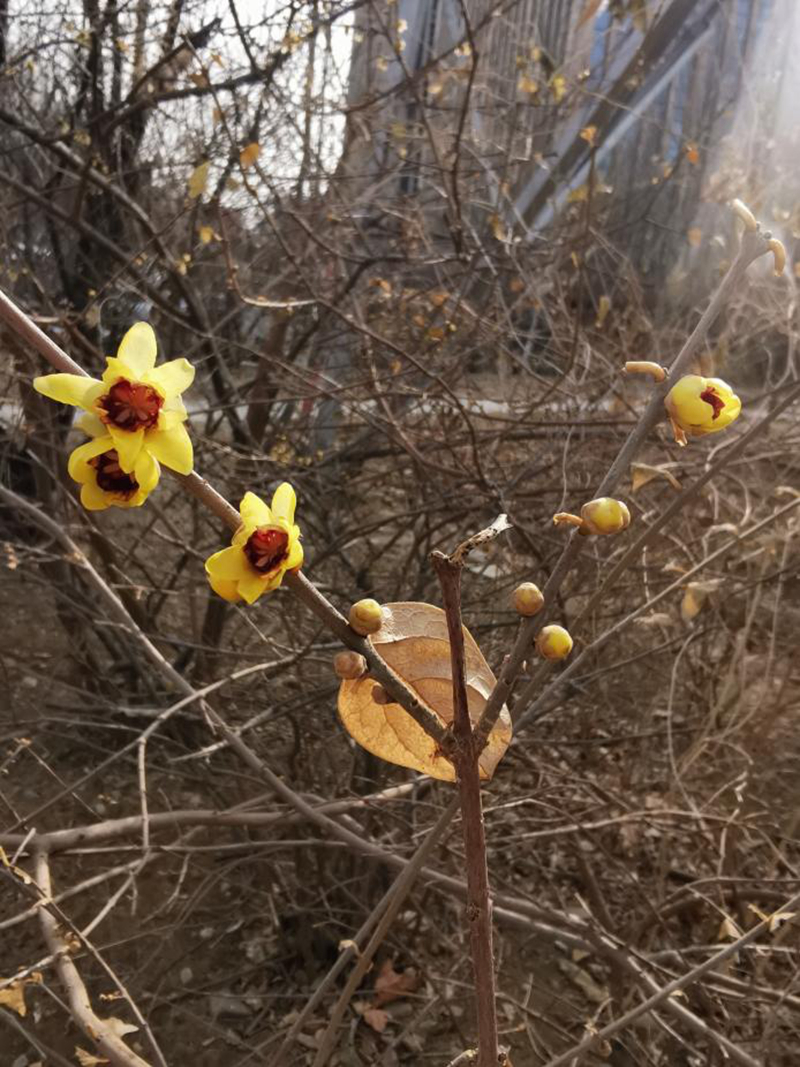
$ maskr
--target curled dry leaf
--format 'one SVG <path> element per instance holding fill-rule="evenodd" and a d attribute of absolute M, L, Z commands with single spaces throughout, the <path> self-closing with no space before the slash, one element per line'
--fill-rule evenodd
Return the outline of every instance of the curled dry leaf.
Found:
<path fill-rule="evenodd" d="M 656 466 L 640 463 L 631 463 L 632 490 L 633 493 L 657 477 L 663 477 L 669 482 L 671 486 L 677 490 L 681 488 L 680 482 L 670 471 L 666 465 Z"/>
<path fill-rule="evenodd" d="M 77 1046 L 75 1048 L 75 1056 L 81 1067 L 99 1067 L 102 1065 L 109 1064 L 110 1060 L 106 1058 L 97 1056 Z"/>
<path fill-rule="evenodd" d="M 42 983 L 42 972 L 34 972 L 30 975 L 14 981 L 8 986 L 0 990 L 0 1005 L 16 1012 L 19 1016 L 23 1017 L 28 1013 L 24 995 L 25 986 Z"/>
<path fill-rule="evenodd" d="M 389 1021 L 389 1016 L 387 1012 L 381 1009 L 372 1007 L 365 1007 L 361 1013 L 362 1017 L 367 1024 L 377 1033 L 383 1033 Z"/>
<path fill-rule="evenodd" d="M 387 959 L 382 966 L 375 983 L 374 1007 L 378 1007 L 404 996 L 416 990 L 419 984 L 419 979 L 414 968 L 406 968 L 402 973 L 395 971 L 392 961 Z"/>
<path fill-rule="evenodd" d="M 446 726 L 452 722 L 453 714 L 451 661 L 445 614 L 441 609 L 424 603 L 401 602 L 383 605 L 384 620 L 380 631 L 368 638 L 374 649 Z M 358 744 L 388 762 L 416 770 L 441 780 L 455 781 L 455 771 L 450 761 L 439 752 L 435 741 L 397 703 L 379 704 L 374 699 L 375 680 L 367 675 L 355 680 L 342 680 L 337 705 L 343 726 Z M 464 627 L 467 696 L 470 718 L 473 724 L 478 721 L 496 680 L 473 637 Z M 505 706 L 479 759 L 481 779 L 491 778 L 511 739 L 511 719 Z"/>

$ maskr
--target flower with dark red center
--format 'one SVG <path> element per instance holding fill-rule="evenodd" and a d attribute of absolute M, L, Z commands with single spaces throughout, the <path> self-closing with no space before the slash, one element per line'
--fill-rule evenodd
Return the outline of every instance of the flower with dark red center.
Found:
<path fill-rule="evenodd" d="M 97 485 L 102 491 L 118 494 L 126 498 L 134 494 L 139 487 L 135 477 L 122 471 L 116 451 L 112 450 L 90 459 L 89 464 L 95 468 Z"/>
<path fill-rule="evenodd" d="M 178 359 L 156 366 L 157 345 L 154 332 L 147 323 L 139 322 L 124 335 L 116 357 L 109 357 L 101 382 L 86 376 L 70 374 L 54 374 L 36 378 L 33 385 L 39 392 L 52 399 L 83 408 L 86 413 L 78 423 L 91 437 L 105 439 L 105 451 L 116 450 L 121 470 L 127 474 L 134 474 L 142 451 L 146 451 L 154 463 L 160 462 L 182 474 L 189 474 L 193 465 L 192 443 L 184 425 L 188 414 L 179 395 L 193 382 L 194 368 L 184 359 Z"/>
<path fill-rule="evenodd" d="M 286 557 L 288 552 L 289 536 L 285 530 L 272 527 L 259 527 L 250 536 L 244 547 L 244 552 L 252 567 L 260 574 L 267 574 L 274 570 Z"/>
<path fill-rule="evenodd" d="M 70 456 L 68 469 L 71 477 L 81 485 L 81 503 L 89 510 L 102 510 L 112 506 L 127 508 L 141 506 L 158 482 L 160 474 L 158 463 L 144 450 L 139 454 L 133 474 L 122 470 L 116 450 L 109 446 L 111 439 L 107 435 L 88 442 L 76 449 Z"/>
<path fill-rule="evenodd" d="M 681 378 L 668 393 L 664 402 L 672 423 L 676 441 L 680 444 L 686 444 L 687 436 L 698 436 L 721 431 L 733 422 L 741 413 L 741 402 L 724 380 L 713 378 L 707 378 L 697 375 L 688 375 Z"/>
<path fill-rule="evenodd" d="M 700 399 L 706 403 L 710 404 L 713 410 L 712 420 L 716 420 L 725 408 L 725 403 L 713 387 L 707 387 L 700 395 Z"/>
<path fill-rule="evenodd" d="M 294 522 L 296 499 L 294 490 L 287 482 L 276 488 L 270 507 L 252 492 L 246 493 L 240 505 L 242 524 L 234 535 L 231 546 L 213 554 L 205 563 L 208 580 L 215 592 L 231 602 L 243 600 L 250 604 L 263 594 L 279 587 L 286 571 L 296 571 L 303 563 L 303 549 L 300 543 L 300 529 Z"/>
<path fill-rule="evenodd" d="M 114 384 L 105 396 L 98 401 L 98 407 L 101 412 L 100 418 L 108 425 L 113 425 L 119 429 L 130 431 L 153 429 L 157 425 L 159 414 L 165 399 L 151 386 L 135 383 L 122 379 Z"/>

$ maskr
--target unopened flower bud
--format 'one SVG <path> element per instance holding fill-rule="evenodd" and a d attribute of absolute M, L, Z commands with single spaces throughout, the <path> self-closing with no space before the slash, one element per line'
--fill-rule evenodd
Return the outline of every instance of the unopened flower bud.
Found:
<path fill-rule="evenodd" d="M 629 509 L 622 501 L 607 497 L 603 497 L 592 500 L 581 507 L 581 516 L 589 533 L 600 535 L 609 535 L 618 533 L 627 528 L 631 520 Z"/>
<path fill-rule="evenodd" d="M 776 238 L 771 238 L 768 242 L 768 248 L 772 251 L 774 259 L 774 272 L 776 276 L 781 276 L 784 270 L 786 263 L 786 251 L 782 242 Z"/>
<path fill-rule="evenodd" d="M 634 373 L 647 374 L 651 375 L 655 381 L 659 382 L 664 380 L 666 376 L 666 371 L 664 367 L 657 363 L 652 361 L 629 361 L 624 364 L 623 370 L 630 374 Z"/>
<path fill-rule="evenodd" d="M 367 666 L 365 658 L 354 651 L 340 651 L 334 658 L 333 663 L 335 673 L 340 679 L 355 680 L 362 676 L 366 671 Z"/>
<path fill-rule="evenodd" d="M 365 636 L 376 633 L 381 627 L 383 619 L 383 613 L 380 605 L 375 599 L 367 598 L 359 601 L 352 605 L 349 614 L 349 623 L 352 629 L 361 636 Z"/>
<path fill-rule="evenodd" d="M 734 199 L 731 204 L 732 209 L 744 223 L 746 230 L 752 232 L 756 232 L 758 228 L 758 224 L 755 217 L 747 206 L 740 199 Z"/>
<path fill-rule="evenodd" d="M 571 652 L 573 645 L 572 638 L 566 629 L 558 625 L 548 625 L 541 630 L 536 639 L 536 646 L 541 656 L 548 660 L 555 661 L 566 658 Z"/>
<path fill-rule="evenodd" d="M 678 444 L 686 444 L 686 436 L 699 436 L 723 430 L 738 417 L 741 411 L 741 402 L 724 380 L 713 378 L 707 378 L 697 375 L 685 375 L 675 384 L 666 396 L 664 403 L 673 425 Z"/>
<path fill-rule="evenodd" d="M 392 699 L 382 684 L 376 683 L 371 690 L 371 696 L 374 703 L 383 706 L 392 703 Z"/>
<path fill-rule="evenodd" d="M 528 617 L 534 615 L 540 611 L 544 604 L 544 596 L 536 584 L 530 582 L 526 582 L 519 585 L 513 593 L 513 606 L 520 615 Z"/>

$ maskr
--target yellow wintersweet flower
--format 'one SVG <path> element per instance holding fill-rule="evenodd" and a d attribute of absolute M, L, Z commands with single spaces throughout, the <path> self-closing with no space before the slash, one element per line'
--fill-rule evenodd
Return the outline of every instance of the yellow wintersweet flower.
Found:
<path fill-rule="evenodd" d="M 182 357 L 156 367 L 157 342 L 152 326 L 139 321 L 125 334 L 116 357 L 107 357 L 107 368 L 100 380 L 78 375 L 59 373 L 36 378 L 33 383 L 36 390 L 51 399 L 82 408 L 86 413 L 78 424 L 93 437 L 110 436 L 122 473 L 134 475 L 143 450 L 153 459 L 182 474 L 188 474 L 194 465 L 191 440 L 184 424 L 188 414 L 179 395 L 194 381 L 194 367 Z"/>
<path fill-rule="evenodd" d="M 664 403 L 673 425 L 676 441 L 680 444 L 686 444 L 686 436 L 699 436 L 723 430 L 737 418 L 741 411 L 741 402 L 724 380 L 696 375 L 688 375 L 681 378 L 667 394 Z"/>
<path fill-rule="evenodd" d="M 271 507 L 250 491 L 245 494 L 239 508 L 242 524 L 234 535 L 231 547 L 216 552 L 206 560 L 205 566 L 209 582 L 213 590 L 225 599 L 232 602 L 243 600 L 251 604 L 263 594 L 279 587 L 286 571 L 295 571 L 302 565 L 303 559 L 300 528 L 294 522 L 296 499 L 295 491 L 289 483 L 282 483 L 273 494 Z"/>
<path fill-rule="evenodd" d="M 69 459 L 68 470 L 71 477 L 81 485 L 80 499 L 83 506 L 88 510 L 103 510 L 112 506 L 128 508 L 141 506 L 158 483 L 160 472 L 158 463 L 145 448 L 141 450 L 132 473 L 125 473 L 121 468 L 117 451 L 113 447 L 111 436 L 103 436 L 88 442 L 74 450 Z"/>

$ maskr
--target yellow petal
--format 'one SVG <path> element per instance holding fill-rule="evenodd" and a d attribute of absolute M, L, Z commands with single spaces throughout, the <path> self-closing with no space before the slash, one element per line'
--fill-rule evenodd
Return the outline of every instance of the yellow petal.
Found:
<path fill-rule="evenodd" d="M 118 454 L 120 467 L 127 474 L 133 473 L 137 460 L 145 439 L 145 431 L 141 429 L 134 431 L 121 430 L 110 424 L 109 432 L 113 440 L 115 448 Z"/>
<path fill-rule="evenodd" d="M 191 439 L 182 422 L 169 429 L 148 431 L 146 438 L 146 448 L 160 463 L 182 474 L 189 474 L 193 467 L 193 451 Z"/>
<path fill-rule="evenodd" d="M 268 591 L 268 581 L 248 567 L 248 572 L 246 576 L 239 580 L 237 588 L 240 595 L 249 605 L 256 601 L 264 592 Z"/>
<path fill-rule="evenodd" d="M 167 430 L 172 428 L 179 423 L 187 420 L 188 416 L 186 409 L 180 397 L 174 397 L 165 401 L 159 415 L 158 428 L 161 430 Z"/>
<path fill-rule="evenodd" d="M 134 476 L 139 486 L 139 490 L 143 497 L 139 503 L 143 503 L 145 498 L 158 484 L 160 473 L 159 464 L 147 450 L 146 448 L 142 448 L 136 461 L 134 469 Z"/>
<path fill-rule="evenodd" d="M 116 357 L 108 357 L 106 361 L 107 365 L 102 377 L 103 384 L 108 389 L 121 379 L 133 382 L 137 381 L 138 377 L 133 368 L 122 360 Z"/>
<path fill-rule="evenodd" d="M 196 369 L 184 358 L 179 358 L 163 364 L 150 371 L 145 378 L 148 383 L 156 386 L 167 400 L 178 396 L 193 383 Z"/>
<path fill-rule="evenodd" d="M 96 471 L 88 464 L 89 460 L 107 451 L 113 449 L 114 445 L 110 435 L 104 437 L 93 439 L 76 448 L 70 455 L 68 463 L 68 473 L 73 480 L 82 484 L 96 484 Z"/>
<path fill-rule="evenodd" d="M 111 504 L 111 496 L 102 490 L 97 486 L 96 481 L 88 484 L 84 484 L 81 489 L 80 499 L 82 505 L 86 510 L 93 511 L 106 510 Z"/>
<path fill-rule="evenodd" d="M 237 590 L 237 582 L 216 578 L 209 574 L 207 577 L 212 589 L 220 596 L 226 600 L 234 603 L 241 600 Z"/>
<path fill-rule="evenodd" d="M 78 419 L 77 424 L 79 428 L 92 437 L 101 437 L 108 436 L 108 427 L 97 415 L 87 412 Z M 110 449 L 114 445 L 109 445 Z"/>
<path fill-rule="evenodd" d="M 294 489 L 288 482 L 284 482 L 276 489 L 272 499 L 271 509 L 274 516 L 278 519 L 284 519 L 289 525 L 293 524 L 296 504 L 296 495 Z"/>
<path fill-rule="evenodd" d="M 155 364 L 157 352 L 156 336 L 151 326 L 145 322 L 138 322 L 127 331 L 120 344 L 117 354 L 118 359 L 128 366 L 133 372 L 134 376 L 140 378 L 152 370 Z"/>
<path fill-rule="evenodd" d="M 262 499 L 248 490 L 242 499 L 239 509 L 244 525 L 256 527 L 273 524 L 273 517 L 270 509 Z"/>
<path fill-rule="evenodd" d="M 303 547 L 299 540 L 293 538 L 290 548 L 288 557 L 285 564 L 285 570 L 294 570 L 298 568 L 302 565 L 304 557 Z"/>
<path fill-rule="evenodd" d="M 34 378 L 33 384 L 36 391 L 53 400 L 74 406 L 82 407 L 90 412 L 94 401 L 106 391 L 103 383 L 89 377 L 64 373 L 58 373 Z"/>
<path fill-rule="evenodd" d="M 218 579 L 228 581 L 238 581 L 250 576 L 254 573 L 241 549 L 233 546 L 215 553 L 205 561 L 205 569 L 209 576 Z"/>

